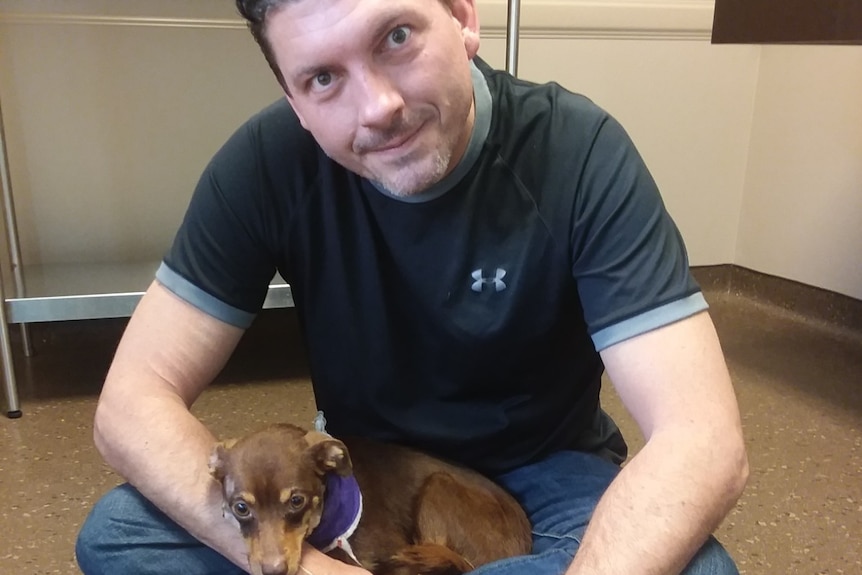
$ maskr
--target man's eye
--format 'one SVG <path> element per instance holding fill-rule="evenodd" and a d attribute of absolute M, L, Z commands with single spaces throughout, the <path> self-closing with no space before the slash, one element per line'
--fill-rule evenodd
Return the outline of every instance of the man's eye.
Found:
<path fill-rule="evenodd" d="M 328 86 L 332 83 L 332 75 L 328 72 L 322 72 L 316 75 L 312 80 L 313 86 L 319 88 L 324 88 Z"/>
<path fill-rule="evenodd" d="M 404 44 L 409 38 L 411 34 L 411 29 L 407 26 L 399 26 L 391 31 L 389 34 L 388 39 L 389 44 L 396 46 Z"/>

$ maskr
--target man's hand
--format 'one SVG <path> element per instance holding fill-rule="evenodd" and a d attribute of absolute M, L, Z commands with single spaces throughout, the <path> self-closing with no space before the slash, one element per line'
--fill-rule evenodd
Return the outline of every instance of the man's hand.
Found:
<path fill-rule="evenodd" d="M 300 565 L 300 573 L 306 575 L 372 575 L 369 571 L 359 567 L 353 566 L 332 558 L 324 554 L 307 544 L 304 543 L 302 561 Z"/>

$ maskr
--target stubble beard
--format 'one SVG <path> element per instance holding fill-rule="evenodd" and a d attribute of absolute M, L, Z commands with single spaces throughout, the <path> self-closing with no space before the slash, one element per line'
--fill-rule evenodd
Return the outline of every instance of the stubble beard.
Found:
<path fill-rule="evenodd" d="M 394 162 L 384 166 L 380 166 L 369 175 L 374 182 L 393 196 L 402 198 L 416 195 L 426 190 L 438 182 L 448 173 L 455 149 L 461 136 L 456 130 L 447 134 L 444 127 L 438 141 L 430 144 L 431 148 L 420 145 Z M 414 128 L 423 130 L 435 124 L 436 116 L 426 110 L 415 115 L 399 118 L 390 129 L 376 134 L 355 146 L 354 150 L 372 149 L 379 144 L 396 138 L 400 133 L 411 132 Z"/>
<path fill-rule="evenodd" d="M 385 174 L 381 174 L 376 183 L 392 195 L 403 198 L 416 195 L 426 190 L 441 180 L 447 174 L 452 156 L 452 150 L 450 144 L 443 147 L 435 149 L 425 156 L 415 159 L 403 158 L 397 167 Z"/>

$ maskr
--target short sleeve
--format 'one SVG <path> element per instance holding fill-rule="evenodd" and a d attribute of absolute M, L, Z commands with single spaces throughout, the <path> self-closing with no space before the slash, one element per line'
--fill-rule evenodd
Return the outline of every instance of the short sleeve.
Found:
<path fill-rule="evenodd" d="M 257 151 L 261 146 L 255 123 L 250 122 L 237 131 L 214 157 L 204 171 L 197 185 L 182 223 L 156 277 L 166 287 L 180 297 L 214 317 L 240 327 L 247 327 L 261 308 L 270 282 L 276 271 L 277 224 L 272 216 L 275 209 L 268 200 L 268 179 L 263 159 Z"/>
<path fill-rule="evenodd" d="M 656 185 L 630 138 L 616 120 L 607 116 L 599 126 L 584 166 L 574 205 L 572 232 L 573 275 L 576 280 L 589 332 L 598 350 L 697 313 L 708 306 L 691 274 L 684 242 L 675 224 L 666 210 Z"/>

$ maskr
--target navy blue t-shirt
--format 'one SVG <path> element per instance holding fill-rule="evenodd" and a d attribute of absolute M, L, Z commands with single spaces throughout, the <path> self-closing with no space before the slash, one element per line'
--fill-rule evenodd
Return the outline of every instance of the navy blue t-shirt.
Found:
<path fill-rule="evenodd" d="M 598 350 L 701 311 L 707 305 L 690 273 L 684 245 L 640 156 L 619 123 L 590 101 L 555 84 L 534 85 L 477 63 L 473 70 L 476 122 L 465 156 L 445 179 L 420 195 L 401 200 L 330 160 L 302 127 L 285 100 L 271 105 L 242 126 L 207 165 L 174 243 L 156 277 L 162 284 L 213 317 L 246 328 L 259 310 L 276 270 L 289 282 L 306 342 L 316 400 L 335 435 L 363 435 L 411 445 L 493 474 L 536 460 L 558 449 L 584 449 L 623 458 L 626 446 L 598 404 L 602 365 Z"/>

